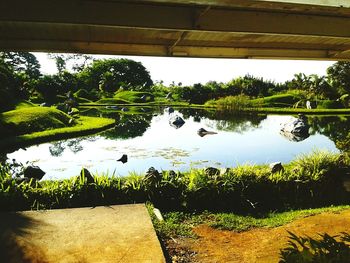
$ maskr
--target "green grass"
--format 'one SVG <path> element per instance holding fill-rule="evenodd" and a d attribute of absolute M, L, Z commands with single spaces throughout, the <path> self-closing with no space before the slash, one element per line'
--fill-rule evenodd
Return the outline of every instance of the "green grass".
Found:
<path fill-rule="evenodd" d="M 116 92 L 114 96 L 114 99 L 118 99 L 126 101 L 130 103 L 141 103 L 145 101 L 142 101 L 141 97 L 145 95 L 147 96 L 153 96 L 151 93 L 147 92 L 129 91 L 119 91 L 121 92 Z M 149 102 L 149 97 L 148 98 L 146 102 Z"/>
<path fill-rule="evenodd" d="M 283 212 L 272 212 L 258 216 L 247 215 L 243 215 L 232 213 L 215 213 L 207 211 L 200 213 L 170 212 L 163 214 L 164 221 L 160 221 L 153 215 L 153 206 L 148 204 L 148 209 L 155 228 L 159 237 L 166 239 L 178 237 L 195 237 L 195 235 L 192 231 L 192 228 L 200 224 L 206 224 L 214 228 L 225 230 L 236 231 L 238 232 L 245 231 L 255 228 L 273 228 L 287 224 L 297 219 L 315 215 L 326 212 L 336 213 L 346 209 L 350 209 L 350 205 L 338 206 L 333 206 L 321 208 L 311 209 L 294 210 Z"/>
<path fill-rule="evenodd" d="M 262 113 L 267 113 L 288 114 L 296 114 L 300 113 L 312 115 L 334 115 L 341 114 L 346 115 L 350 114 L 350 110 L 349 108 L 345 109 L 313 109 L 293 108 L 245 108 L 241 111 L 247 112 Z"/>
<path fill-rule="evenodd" d="M 293 107 L 293 105 L 301 99 L 297 96 L 292 94 L 277 94 L 279 95 L 275 95 L 262 98 L 255 99 L 251 100 L 251 102 L 253 106 L 264 107 Z"/>
<path fill-rule="evenodd" d="M 44 107 L 27 107 L 5 112 L 0 114 L 0 129 L 5 130 L 9 130 L 11 133 L 11 135 L 18 135 L 36 132 L 40 131 L 44 131 L 48 129 L 61 128 L 68 126 L 70 121 L 71 117 L 66 114 L 65 113 L 54 108 Z"/>
<path fill-rule="evenodd" d="M 18 102 L 15 108 L 16 109 L 26 108 L 29 107 L 33 107 L 38 106 L 33 103 L 25 100 L 22 100 L 24 101 L 20 101 L 19 104 Z"/>
<path fill-rule="evenodd" d="M 90 134 L 111 127 L 114 123 L 113 119 L 86 117 L 82 117 L 73 120 L 70 116 L 54 108 L 42 107 L 30 107 L 28 108 L 22 108 L 0 114 L 0 129 L 2 137 L 0 140 L 0 149 L 4 150 L 21 146 L 25 146 L 41 142 L 53 140 L 73 137 Z"/>
<path fill-rule="evenodd" d="M 273 210 L 279 211 L 288 209 L 307 208 L 350 203 L 349 194 L 343 186 L 343 178 L 349 171 L 348 163 L 346 165 L 341 155 L 312 153 L 309 157 L 299 157 L 306 159 L 301 165 L 299 160 L 284 165 L 286 170 L 272 174 L 267 165 L 254 166 L 248 165 L 234 167 L 218 175 L 210 175 L 203 169 L 195 169 L 182 173 L 172 173 L 165 171 L 158 175 L 148 176 L 132 173 L 125 177 L 116 177 L 112 174 L 110 179 L 105 175 L 95 175 L 94 183 L 77 183 L 75 178 L 59 181 L 47 181 L 39 183 L 40 187 L 28 187 L 24 185 L 17 186 L 10 177 L 10 170 L 3 172 L 5 180 L 0 181 L 0 209 L 29 209 L 33 207 L 34 201 L 43 208 L 60 208 L 86 206 L 150 202 L 163 211 L 179 210 L 186 211 L 227 211 L 241 213 L 259 214 Z M 309 167 L 301 169 L 305 163 L 312 163 Z M 300 172 L 305 173 L 301 177 Z"/>
<path fill-rule="evenodd" d="M 93 104 L 103 104 L 107 105 L 112 104 L 129 104 L 130 102 L 123 99 L 109 98 L 105 98 L 101 99 L 95 102 L 90 103 Z"/>

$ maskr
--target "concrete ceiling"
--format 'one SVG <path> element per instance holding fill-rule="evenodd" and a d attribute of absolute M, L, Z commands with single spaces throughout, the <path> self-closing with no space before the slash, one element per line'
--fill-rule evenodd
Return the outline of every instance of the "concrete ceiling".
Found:
<path fill-rule="evenodd" d="M 1 0 L 0 5 L 0 50 L 62 52 L 104 54 L 164 56 L 246 58 L 301 59 L 336 60 L 350 60 L 350 0 L 328 0 L 253 0 L 200 0 L 196 1 L 174 0 L 131 0 L 127 1 L 109 0 L 31 0 Z"/>

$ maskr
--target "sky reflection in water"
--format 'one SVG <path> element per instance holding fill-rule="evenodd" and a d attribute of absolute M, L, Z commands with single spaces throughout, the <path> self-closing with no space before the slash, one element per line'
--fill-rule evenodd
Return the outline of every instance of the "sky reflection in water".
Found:
<path fill-rule="evenodd" d="M 195 122 L 193 117 L 189 117 L 181 128 L 175 129 L 169 125 L 169 113 L 153 116 L 149 127 L 142 136 L 126 139 L 111 139 L 104 137 L 103 133 L 98 135 L 28 147 L 26 151 L 21 149 L 13 153 L 7 155 L 7 157 L 24 163 L 29 160 L 46 172 L 44 179 L 60 179 L 78 175 L 82 167 L 86 167 L 93 173 L 97 171 L 101 174 L 108 171 L 110 174 L 125 175 L 133 171 L 143 173 L 151 166 L 161 170 L 188 170 L 192 167 L 195 168 L 211 166 L 218 167 L 230 167 L 244 163 L 263 164 L 277 161 L 288 162 L 301 153 L 308 153 L 316 149 L 326 149 L 331 151 L 338 152 L 333 142 L 325 136 L 317 133 L 300 142 L 291 142 L 279 133 L 281 124 L 290 120 L 292 116 L 269 115 L 257 125 L 247 119 L 232 128 L 232 122 L 202 118 L 199 122 Z M 196 133 L 199 128 L 217 132 L 218 134 L 201 137 Z M 124 154 L 128 154 L 128 162 L 124 164 L 116 161 Z M 50 149 L 54 154 L 59 156 L 51 156 Z M 175 111 L 175 114 L 183 115 Z"/>

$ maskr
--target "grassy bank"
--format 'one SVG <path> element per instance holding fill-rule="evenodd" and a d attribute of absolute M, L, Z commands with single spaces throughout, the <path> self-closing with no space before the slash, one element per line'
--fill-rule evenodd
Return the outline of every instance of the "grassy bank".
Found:
<path fill-rule="evenodd" d="M 316 152 L 311 155 L 300 157 L 285 166 L 285 170 L 278 173 L 272 173 L 266 165 L 259 166 L 247 165 L 235 167 L 219 174 L 213 174 L 204 169 L 193 170 L 183 173 L 168 171 L 161 173 L 154 172 L 143 175 L 131 174 L 125 177 L 121 177 L 102 175 L 95 175 L 92 182 L 83 177 L 74 177 L 70 179 L 59 181 L 45 181 L 30 185 L 26 183 L 17 184 L 11 177 L 10 172 L 3 167 L 0 188 L 0 210 L 17 210 L 39 208 L 59 208 L 116 204 L 137 203 L 150 201 L 157 207 L 163 210 L 192 211 L 202 211 L 206 210 L 217 211 L 234 211 L 242 213 L 259 213 L 264 211 L 316 207 L 337 204 L 348 204 L 350 197 L 343 184 L 343 180 L 348 171 L 348 167 L 344 162 L 344 158 L 340 155 L 323 152 Z"/>
<path fill-rule="evenodd" d="M 73 119 L 68 115 L 54 108 L 42 107 L 30 107 L 28 108 L 22 108 L 0 114 L 0 128 L 1 132 L 0 149 L 2 151 L 14 148 L 26 146 L 47 141 L 62 139 L 94 133 L 105 129 L 114 125 L 114 120 L 110 119 L 89 117 L 80 117 L 77 119 Z"/>
<path fill-rule="evenodd" d="M 214 228 L 240 232 L 249 230 L 255 228 L 271 228 L 281 226 L 289 223 L 297 219 L 315 215 L 326 212 L 336 213 L 346 209 L 350 209 L 350 205 L 334 206 L 319 208 L 294 210 L 283 212 L 270 212 L 258 215 L 245 215 L 233 213 L 219 213 L 207 211 L 200 213 L 172 212 L 167 212 L 162 214 L 164 221 L 159 221 L 153 213 L 153 205 L 149 204 L 147 207 L 151 216 L 153 224 L 157 233 L 160 238 L 165 239 L 180 237 L 195 237 L 195 235 L 192 231 L 193 228 L 201 224 L 205 224 Z"/>
<path fill-rule="evenodd" d="M 313 109 L 293 108 L 252 108 L 248 107 L 241 110 L 243 112 L 262 113 L 266 113 L 287 114 L 295 114 L 302 113 L 308 115 L 349 115 L 350 113 L 350 109 Z"/>
<path fill-rule="evenodd" d="M 311 109 L 303 108 L 297 107 L 299 108 L 294 107 L 299 99 L 297 95 L 293 94 L 279 94 L 277 95 L 255 99 L 251 99 L 250 97 L 241 95 L 237 96 L 230 96 L 222 98 L 216 100 L 208 101 L 205 105 L 209 107 L 216 107 L 220 111 L 224 111 L 230 113 L 248 112 L 255 113 L 265 113 L 288 114 L 296 114 L 300 113 L 314 115 L 325 115 L 350 114 L 350 108 L 315 108 Z M 320 103 L 321 106 L 325 103 Z"/>

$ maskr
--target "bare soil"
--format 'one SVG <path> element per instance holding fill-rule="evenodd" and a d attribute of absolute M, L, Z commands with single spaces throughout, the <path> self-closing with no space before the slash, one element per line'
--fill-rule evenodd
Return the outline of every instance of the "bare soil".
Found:
<path fill-rule="evenodd" d="M 279 251 L 286 246 L 288 239 L 288 235 L 287 230 L 299 235 L 315 237 L 322 233 L 327 233 L 331 235 L 336 235 L 342 232 L 350 232 L 350 209 L 341 212 L 333 213 L 324 213 L 296 220 L 283 226 L 274 228 L 258 228 L 243 232 L 227 231 L 212 228 L 206 225 L 197 226 L 193 231 L 200 237 L 197 239 L 185 238 L 167 241 L 166 247 L 172 262 L 202 262 L 206 263 L 225 262 L 238 262 L 242 263 L 259 262 L 279 262 Z"/>

